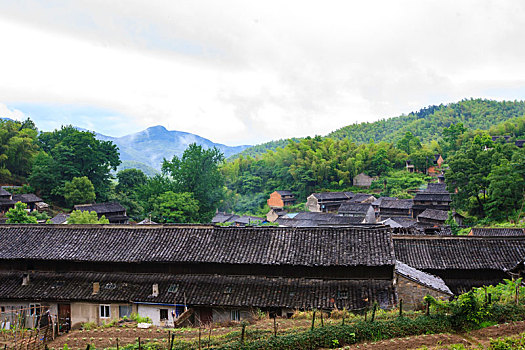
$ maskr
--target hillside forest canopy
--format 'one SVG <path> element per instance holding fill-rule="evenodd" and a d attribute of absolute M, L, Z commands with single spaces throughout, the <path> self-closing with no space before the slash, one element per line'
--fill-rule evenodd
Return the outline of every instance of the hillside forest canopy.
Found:
<path fill-rule="evenodd" d="M 227 160 L 217 149 L 207 149 L 195 144 L 190 145 L 182 156 L 164 160 L 161 173 L 149 176 L 139 169 L 131 168 L 116 172 L 120 162 L 118 149 L 112 142 L 97 140 L 93 133 L 66 126 L 51 132 L 39 132 L 31 120 L 20 121 L 0 120 L 0 183 L 8 185 L 24 185 L 22 191 L 35 193 L 58 208 L 70 208 L 79 202 L 94 202 L 119 201 L 127 210 L 129 216 L 136 220 L 148 217 L 157 222 L 209 222 L 217 209 L 242 214 L 262 215 L 268 211 L 266 200 L 271 192 L 281 189 L 292 190 L 302 204 L 312 192 L 358 190 L 352 187 L 352 180 L 357 174 L 365 173 L 377 179 L 367 191 L 377 195 L 411 198 L 411 189 L 421 188 L 429 179 L 425 172 L 437 153 L 445 159 L 447 187 L 453 194 L 453 207 L 476 221 L 487 222 L 502 222 L 515 219 L 522 209 L 525 184 L 525 149 L 516 147 L 511 141 L 525 137 L 525 102 L 501 102 L 471 99 L 447 105 L 432 106 L 407 115 L 371 123 L 354 124 L 336 131 L 324 137 L 319 136 L 277 141 L 255 147 Z M 408 159 L 418 172 L 410 173 L 404 169 Z M 493 141 L 491 136 L 510 136 Z M 305 210 L 300 203 L 295 209 Z"/>

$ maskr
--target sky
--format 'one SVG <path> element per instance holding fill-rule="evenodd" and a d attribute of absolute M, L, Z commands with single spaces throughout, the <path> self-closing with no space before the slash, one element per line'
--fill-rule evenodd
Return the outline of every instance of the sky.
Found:
<path fill-rule="evenodd" d="M 227 145 L 254 144 L 282 138 L 323 135 L 349 124 L 398 116 L 434 104 L 455 102 L 465 98 L 486 98 L 500 100 L 525 99 L 525 0 L 511 0 L 315 1 L 179 0 L 175 1 L 23 0 L 12 1 L 0 0 L 0 116 L 21 119 L 30 116 L 43 131 L 70 124 L 112 136 L 121 136 L 142 130 L 149 126 L 162 125 L 168 129 L 190 132 Z"/>

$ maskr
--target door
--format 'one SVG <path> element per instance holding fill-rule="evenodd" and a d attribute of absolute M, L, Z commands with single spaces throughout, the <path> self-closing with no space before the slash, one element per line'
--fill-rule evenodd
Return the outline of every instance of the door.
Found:
<path fill-rule="evenodd" d="M 70 330 L 71 326 L 71 305 L 69 304 L 58 304 L 58 323 L 59 331 L 62 332 L 67 332 Z"/>
<path fill-rule="evenodd" d="M 202 324 L 207 324 L 212 323 L 213 319 L 213 315 L 212 310 L 211 308 L 204 308 L 200 309 L 200 320 Z"/>

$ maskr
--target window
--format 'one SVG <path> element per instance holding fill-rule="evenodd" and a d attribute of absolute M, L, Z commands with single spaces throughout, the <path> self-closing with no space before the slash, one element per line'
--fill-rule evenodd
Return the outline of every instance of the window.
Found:
<path fill-rule="evenodd" d="M 110 305 L 100 305 L 100 318 L 110 318 Z"/>
<path fill-rule="evenodd" d="M 230 314 L 232 322 L 233 321 L 240 321 L 240 311 L 238 310 L 231 310 Z"/>
<path fill-rule="evenodd" d="M 40 315 L 41 311 L 41 305 L 39 304 L 30 304 L 29 307 L 29 314 L 32 315 Z"/>
<path fill-rule="evenodd" d="M 232 292 L 232 288 L 230 287 L 225 287 L 224 290 L 224 294 L 231 294 Z"/>
<path fill-rule="evenodd" d="M 174 284 L 170 285 L 168 289 L 168 293 L 176 293 L 178 289 L 179 285 L 177 284 Z"/>
<path fill-rule="evenodd" d="M 160 309 L 160 319 L 161 321 L 166 320 L 168 320 L 168 309 Z"/>
<path fill-rule="evenodd" d="M 132 312 L 132 308 L 131 305 L 120 305 L 119 308 L 119 318 L 127 317 L 129 318 Z"/>

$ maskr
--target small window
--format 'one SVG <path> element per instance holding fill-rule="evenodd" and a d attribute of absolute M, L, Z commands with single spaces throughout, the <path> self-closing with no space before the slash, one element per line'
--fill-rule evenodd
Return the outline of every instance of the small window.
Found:
<path fill-rule="evenodd" d="M 32 315 L 40 315 L 41 311 L 41 305 L 39 304 L 30 304 L 29 307 L 30 311 L 29 314 Z"/>
<path fill-rule="evenodd" d="M 168 320 L 168 309 L 160 309 L 160 319 L 161 321 Z"/>
<path fill-rule="evenodd" d="M 231 294 L 232 292 L 232 288 L 230 287 L 225 287 L 224 292 L 224 294 Z"/>
<path fill-rule="evenodd" d="M 174 284 L 170 285 L 168 289 L 168 293 L 176 293 L 178 289 L 179 285 L 177 284 Z"/>
<path fill-rule="evenodd" d="M 112 283 L 107 283 L 104 287 L 105 289 L 112 290 L 116 289 L 117 285 L 116 287 L 116 284 Z"/>
<path fill-rule="evenodd" d="M 232 322 L 233 321 L 240 321 L 240 311 L 238 310 L 231 310 L 230 314 Z"/>
<path fill-rule="evenodd" d="M 110 305 L 100 305 L 100 318 L 109 318 L 111 317 L 110 312 Z"/>

